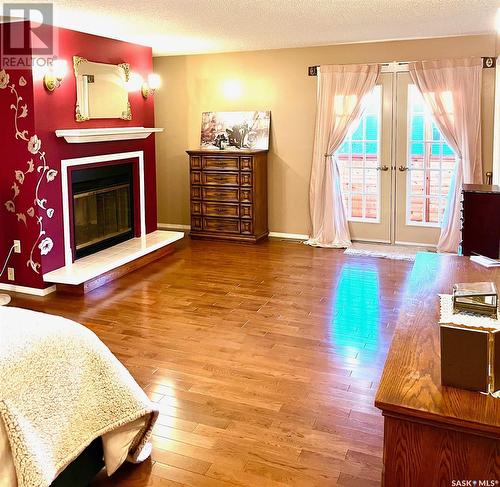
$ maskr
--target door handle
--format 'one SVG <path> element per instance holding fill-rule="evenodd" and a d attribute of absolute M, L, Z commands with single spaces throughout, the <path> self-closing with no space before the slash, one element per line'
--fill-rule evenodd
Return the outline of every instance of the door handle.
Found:
<path fill-rule="evenodd" d="M 376 170 L 380 171 L 384 171 L 384 172 L 389 170 L 389 167 L 386 165 L 382 165 L 384 166 L 377 167 Z"/>
<path fill-rule="evenodd" d="M 409 170 L 408 166 L 406 166 L 400 165 L 398 169 L 402 172 L 407 171 Z"/>

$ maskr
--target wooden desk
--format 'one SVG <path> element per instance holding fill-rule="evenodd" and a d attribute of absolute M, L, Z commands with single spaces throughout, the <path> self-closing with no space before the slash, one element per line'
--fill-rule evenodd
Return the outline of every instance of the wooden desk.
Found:
<path fill-rule="evenodd" d="M 416 487 L 451 486 L 453 480 L 500 480 L 500 400 L 482 394 L 449 387 L 442 387 L 440 381 L 439 302 L 438 293 L 451 293 L 454 282 L 495 281 L 500 289 L 500 270 L 490 270 L 473 263 L 466 257 L 449 256 L 421 253 L 417 257 L 413 270 L 406 284 L 407 303 L 400 314 L 374 405 L 382 410 L 384 418 L 384 466 L 382 484 L 387 487 Z"/>

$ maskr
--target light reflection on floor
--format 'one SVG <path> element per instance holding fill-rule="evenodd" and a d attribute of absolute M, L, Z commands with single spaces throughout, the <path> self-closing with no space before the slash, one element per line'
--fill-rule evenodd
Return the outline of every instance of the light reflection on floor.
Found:
<path fill-rule="evenodd" d="M 419 265 L 413 267 L 411 272 L 407 274 L 404 285 L 404 295 L 410 297 L 415 297 L 429 279 L 437 273 L 440 266 L 442 265 L 446 265 L 446 261 L 442 261 L 435 258 L 436 254 L 432 252 L 419 252 Z"/>
<path fill-rule="evenodd" d="M 380 307 L 379 270 L 375 265 L 367 263 L 360 264 L 346 263 L 342 267 L 333 304 L 333 313 L 331 327 L 331 343 L 337 346 L 352 349 L 353 352 L 359 352 L 364 349 L 366 340 L 376 347 L 378 343 L 378 336 L 380 320 Z"/>

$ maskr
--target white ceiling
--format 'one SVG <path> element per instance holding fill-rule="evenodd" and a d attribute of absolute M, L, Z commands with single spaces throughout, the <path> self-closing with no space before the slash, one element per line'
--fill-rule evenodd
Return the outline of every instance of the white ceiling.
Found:
<path fill-rule="evenodd" d="M 63 27 L 152 46 L 155 55 L 170 55 L 312 46 L 351 42 L 458 35 L 492 32 L 495 26 L 495 17 L 500 0 L 135 0 L 53 0 L 55 12 L 55 24 Z M 35 4 L 41 0 L 27 0 Z M 27 3 L 23 1 L 13 0 L 17 3 Z"/>

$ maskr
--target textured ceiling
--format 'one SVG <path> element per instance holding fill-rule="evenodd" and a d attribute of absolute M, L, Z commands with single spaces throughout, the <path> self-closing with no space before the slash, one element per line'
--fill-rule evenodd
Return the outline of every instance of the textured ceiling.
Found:
<path fill-rule="evenodd" d="M 351 42 L 458 35 L 493 32 L 496 12 L 500 0 L 147 0 L 141 1 L 119 0 L 53 0 L 55 12 L 55 25 L 152 46 L 155 55 L 186 54 L 311 46 Z M 27 0 L 34 4 L 41 0 Z"/>

